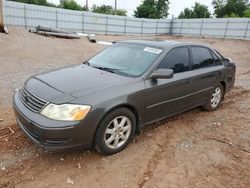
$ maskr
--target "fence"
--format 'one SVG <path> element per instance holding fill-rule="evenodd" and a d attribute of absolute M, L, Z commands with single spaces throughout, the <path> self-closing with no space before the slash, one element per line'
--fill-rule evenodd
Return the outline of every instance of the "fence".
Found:
<path fill-rule="evenodd" d="M 237 39 L 241 39 L 250 40 L 250 19 L 248 18 L 222 18 L 220 19 L 176 19 L 174 20 L 173 29 L 172 27 L 173 34 L 180 35 L 201 36 L 206 36 L 224 38 Z"/>
<path fill-rule="evenodd" d="M 120 16 L 106 15 L 88 12 L 75 11 L 57 8 L 47 7 L 20 3 L 8 1 L 4 1 L 4 17 L 6 25 L 16 26 L 28 28 L 32 28 L 38 25 L 44 25 L 58 28 L 66 30 L 76 31 L 81 32 L 91 32 L 103 34 L 113 34 L 126 35 L 139 34 L 143 35 L 150 34 L 148 35 L 157 34 L 164 34 L 169 32 L 170 24 L 171 20 L 161 19 L 162 20 L 145 19 L 141 19 L 129 17 Z"/>
<path fill-rule="evenodd" d="M 75 11 L 56 8 L 33 5 L 7 1 L 3 1 L 4 6 L 4 12 L 3 10 L 5 24 L 8 25 L 29 28 L 33 28 L 39 25 L 44 25 L 61 29 L 89 33 L 107 34 L 130 35 L 151 35 L 170 34 L 179 35 L 202 36 L 207 36 L 223 38 L 229 38 L 250 40 L 250 18 L 213 19 L 153 19 L 142 19 L 120 16 L 106 15 L 88 12 Z"/>

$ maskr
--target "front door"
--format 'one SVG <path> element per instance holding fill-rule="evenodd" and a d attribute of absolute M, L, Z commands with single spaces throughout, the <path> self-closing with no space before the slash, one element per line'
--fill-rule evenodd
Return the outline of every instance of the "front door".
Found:
<path fill-rule="evenodd" d="M 189 64 L 190 60 L 188 51 L 188 47 L 178 47 L 171 50 L 163 59 L 156 69 L 173 69 L 174 73 L 173 78 L 167 79 L 158 79 L 156 80 L 148 79 L 145 81 L 146 91 L 146 122 L 149 122 L 160 119 L 183 110 L 184 106 L 187 106 L 189 102 L 188 97 L 191 91 L 191 87 L 192 81 L 188 74 L 189 70 Z"/>

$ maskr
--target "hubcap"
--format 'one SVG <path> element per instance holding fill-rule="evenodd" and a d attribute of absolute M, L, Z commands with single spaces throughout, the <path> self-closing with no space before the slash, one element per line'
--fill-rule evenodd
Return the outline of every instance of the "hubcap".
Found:
<path fill-rule="evenodd" d="M 107 128 L 104 135 L 105 144 L 106 144 L 108 148 L 115 149 L 119 148 L 125 144 L 129 137 L 131 132 L 131 122 L 129 118 L 125 116 L 119 116 L 112 120 L 107 127 Z"/>
<path fill-rule="evenodd" d="M 215 108 L 219 105 L 221 98 L 221 91 L 220 87 L 219 87 L 215 88 L 215 89 L 212 95 L 211 104 L 212 107 Z"/>

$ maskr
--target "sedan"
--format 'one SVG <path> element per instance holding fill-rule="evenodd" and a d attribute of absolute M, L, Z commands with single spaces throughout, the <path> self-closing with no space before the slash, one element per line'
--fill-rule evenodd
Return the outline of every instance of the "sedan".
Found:
<path fill-rule="evenodd" d="M 226 93 L 234 86 L 236 65 L 228 58 L 224 58 L 217 50 L 202 44 L 171 41 L 154 41 L 132 40 L 118 42 L 105 49 L 81 65 L 75 65 L 62 68 L 30 77 L 25 83 L 22 89 L 16 91 L 13 97 L 13 104 L 17 122 L 20 127 L 32 141 L 48 149 L 56 150 L 77 147 L 92 148 L 103 154 L 114 154 L 124 149 L 143 126 L 200 106 L 209 111 L 213 111 L 218 108 Z"/>

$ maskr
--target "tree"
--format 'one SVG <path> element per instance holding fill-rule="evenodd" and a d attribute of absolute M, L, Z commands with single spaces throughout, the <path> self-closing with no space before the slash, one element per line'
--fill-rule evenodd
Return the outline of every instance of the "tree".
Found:
<path fill-rule="evenodd" d="M 244 17 L 250 18 L 250 9 L 248 9 L 244 11 Z"/>
<path fill-rule="evenodd" d="M 93 5 L 92 8 L 92 12 L 94 12 L 104 14 L 112 14 L 113 8 L 112 6 L 108 5 L 100 5 L 102 6 Z"/>
<path fill-rule="evenodd" d="M 195 6 L 193 8 L 194 16 L 197 18 L 209 18 L 211 17 L 211 13 L 209 11 L 207 6 L 205 5 L 203 5 L 199 3 L 195 3 Z"/>
<path fill-rule="evenodd" d="M 12 1 L 23 3 L 31 4 L 45 6 L 53 7 L 57 7 L 58 6 L 52 3 L 50 3 L 45 0 L 9 0 Z"/>
<path fill-rule="evenodd" d="M 212 4 L 214 8 L 214 14 L 215 14 L 217 18 L 230 17 L 232 16 L 237 17 L 244 17 L 245 15 L 245 10 L 246 12 L 249 8 L 250 10 L 249 0 L 213 0 Z"/>
<path fill-rule="evenodd" d="M 116 9 L 118 10 L 114 10 L 114 15 L 125 16 L 127 15 L 127 11 L 124 9 Z"/>
<path fill-rule="evenodd" d="M 47 0 L 9 0 L 12 1 L 24 3 L 37 5 L 53 7 L 68 9 L 74 10 L 85 11 L 88 9 L 86 7 L 82 7 L 73 0 L 60 0 L 60 4 L 58 5 L 52 4 L 54 3 L 47 2 Z"/>
<path fill-rule="evenodd" d="M 194 6 L 193 5 L 192 9 L 186 8 L 181 12 L 178 18 L 209 18 L 211 17 L 211 13 L 209 11 L 207 6 L 196 2 Z"/>
<path fill-rule="evenodd" d="M 156 14 L 158 19 L 162 18 L 166 18 L 169 14 L 168 12 L 169 8 L 169 1 L 167 0 L 159 0 L 156 2 L 156 6 L 157 14 Z"/>
<path fill-rule="evenodd" d="M 181 12 L 179 16 L 177 17 L 181 19 L 188 18 L 192 18 L 193 16 L 193 11 L 191 9 L 187 8 L 186 8 L 182 11 Z"/>
<path fill-rule="evenodd" d="M 170 14 L 168 13 L 169 7 L 169 0 L 144 0 L 136 9 L 134 12 L 134 16 L 140 18 L 151 18 L 156 19 L 165 18 Z"/>
<path fill-rule="evenodd" d="M 126 16 L 127 12 L 127 11 L 123 9 L 119 9 L 115 10 L 112 6 L 108 5 L 100 5 L 102 6 L 93 5 L 92 8 L 92 12 L 104 14 L 115 15 Z"/>
<path fill-rule="evenodd" d="M 71 0 L 60 0 L 60 4 L 59 7 L 62 8 L 66 9 L 75 10 L 83 11 L 84 9 L 84 8 L 80 6 L 80 5 L 75 2 L 77 1 Z"/>

